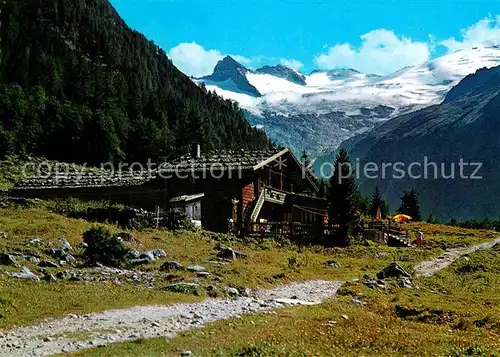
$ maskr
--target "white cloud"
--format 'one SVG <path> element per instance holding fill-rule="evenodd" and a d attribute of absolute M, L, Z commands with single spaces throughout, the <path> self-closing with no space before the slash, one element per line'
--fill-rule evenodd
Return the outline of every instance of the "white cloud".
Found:
<path fill-rule="evenodd" d="M 298 71 L 299 70 L 304 66 L 303 63 L 298 60 L 294 59 L 287 59 L 284 58 L 280 59 L 280 64 L 281 64 L 288 67 Z"/>
<path fill-rule="evenodd" d="M 466 48 L 483 45 L 486 46 L 491 46 L 500 45 L 500 15 L 495 16 L 490 16 L 465 29 L 461 29 L 461 39 L 457 40 L 452 37 L 440 43 L 442 45 L 448 48 L 449 51 L 454 51 Z"/>
<path fill-rule="evenodd" d="M 362 42 L 358 48 L 348 43 L 340 44 L 334 46 L 329 49 L 327 53 L 321 54 L 315 57 L 314 60 L 317 66 L 323 69 L 346 68 L 352 68 L 367 73 L 384 74 L 388 74 L 407 66 L 420 64 L 429 60 L 431 53 L 431 45 L 427 42 L 417 42 L 405 37 L 399 37 L 392 31 L 384 29 L 377 29 L 361 36 Z"/>
<path fill-rule="evenodd" d="M 188 75 L 199 77 L 212 74 L 214 68 L 219 60 L 226 56 L 218 50 L 212 49 L 207 50 L 202 46 L 194 42 L 189 43 L 181 43 L 171 49 L 168 54 L 175 66 Z M 235 60 L 243 64 L 250 64 L 251 60 L 245 57 L 237 55 L 231 55 Z"/>

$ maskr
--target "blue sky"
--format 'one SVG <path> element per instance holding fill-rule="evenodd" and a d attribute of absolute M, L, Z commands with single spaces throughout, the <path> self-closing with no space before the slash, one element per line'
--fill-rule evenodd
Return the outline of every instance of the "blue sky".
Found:
<path fill-rule="evenodd" d="M 382 74 L 390 73 L 408 65 L 415 65 L 447 52 L 482 44 L 491 45 L 500 43 L 500 1 L 488 0 L 453 1 L 449 0 L 391 0 L 372 1 L 362 0 L 323 1 L 307 0 L 284 1 L 160 0 L 110 0 L 118 12 L 131 27 L 141 32 L 161 46 L 170 56 L 175 64 L 187 74 L 197 76 L 209 74 L 218 60 L 229 53 L 252 69 L 267 64 L 283 63 L 307 73 L 316 68 L 328 69 L 352 67 L 361 71 Z"/>

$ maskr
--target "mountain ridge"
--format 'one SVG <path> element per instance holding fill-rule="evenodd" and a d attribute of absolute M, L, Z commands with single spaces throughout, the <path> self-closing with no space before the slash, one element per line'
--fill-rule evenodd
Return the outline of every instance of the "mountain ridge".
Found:
<path fill-rule="evenodd" d="M 350 156 L 364 164 L 371 161 L 378 164 L 400 162 L 408 165 L 413 162 L 422 164 L 427 157 L 426 161 L 436 163 L 440 174 L 436 175 L 433 165 L 428 167 L 430 173 L 428 177 L 395 179 L 389 175 L 387 179 L 372 180 L 361 177 L 360 186 L 363 193 L 368 194 L 377 184 L 388 199 L 392 207 L 397 207 L 402 191 L 416 187 L 425 215 L 432 214 L 443 220 L 458 219 L 477 219 L 485 217 L 496 217 L 500 215 L 500 203 L 497 198 L 500 193 L 500 175 L 497 169 L 500 164 L 498 153 L 500 149 L 500 122 L 497 114 L 500 110 L 500 66 L 489 69 L 482 69 L 464 78 L 449 94 L 441 104 L 428 107 L 416 112 L 397 117 L 374 129 L 350 146 Z M 472 179 L 472 164 L 481 165 L 478 175 L 482 179 Z M 465 176 L 459 170 L 458 166 L 461 161 L 468 164 L 464 169 Z M 452 175 L 451 165 L 455 165 L 454 179 L 443 177 Z M 442 175 L 444 166 L 446 175 Z M 421 167 L 420 174 L 425 173 Z"/>
<path fill-rule="evenodd" d="M 271 139 L 283 145 L 292 147 L 296 152 L 307 151 L 312 158 L 324 159 L 332 154 L 342 142 L 371 129 L 394 117 L 440 103 L 444 100 L 447 93 L 466 76 L 483 67 L 490 68 L 500 64 L 500 49 L 495 47 L 475 47 L 442 56 L 418 66 L 408 67 L 386 76 L 380 76 L 362 73 L 353 69 L 325 70 L 317 70 L 305 77 L 306 86 L 270 74 L 249 70 L 244 75 L 246 80 L 260 95 L 258 97 L 242 90 L 223 82 L 201 80 L 209 90 L 214 90 L 223 97 L 237 101 L 244 110 L 251 125 L 264 128 Z M 379 110 L 380 106 L 388 109 L 382 112 Z"/>

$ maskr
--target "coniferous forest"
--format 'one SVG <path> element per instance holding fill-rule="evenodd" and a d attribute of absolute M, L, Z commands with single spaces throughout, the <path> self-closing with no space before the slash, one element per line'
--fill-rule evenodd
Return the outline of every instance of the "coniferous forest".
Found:
<path fill-rule="evenodd" d="M 119 16 L 107 0 L 0 0 L 0 157 L 9 154 L 33 154 L 63 161 L 95 164 L 105 161 L 140 161 L 169 159 L 183 151 L 193 142 L 199 142 L 205 150 L 248 148 L 261 148 L 270 144 L 262 131 L 252 128 L 247 122 L 237 104 L 225 100 L 195 84 L 172 64 L 163 50 L 137 32 L 130 29 Z"/>

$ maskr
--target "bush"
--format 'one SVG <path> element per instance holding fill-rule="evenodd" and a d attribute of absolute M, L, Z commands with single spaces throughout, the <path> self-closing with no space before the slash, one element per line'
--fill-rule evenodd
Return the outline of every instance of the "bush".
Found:
<path fill-rule="evenodd" d="M 96 227 L 90 229 L 83 234 L 83 240 L 88 245 L 84 253 L 85 256 L 90 264 L 103 263 L 101 264 L 112 266 L 120 266 L 124 261 L 128 250 L 121 239 L 117 235 L 113 235 L 110 231 L 103 227 Z"/>

